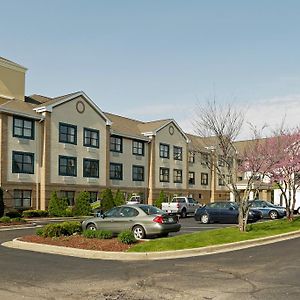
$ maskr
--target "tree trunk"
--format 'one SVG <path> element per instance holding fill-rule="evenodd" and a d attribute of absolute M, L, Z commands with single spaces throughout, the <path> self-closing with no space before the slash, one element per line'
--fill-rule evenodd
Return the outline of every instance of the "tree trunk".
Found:
<path fill-rule="evenodd" d="M 247 228 L 248 212 L 249 210 L 248 205 L 248 201 L 243 200 L 240 202 L 239 209 L 239 230 L 242 232 L 246 232 Z"/>

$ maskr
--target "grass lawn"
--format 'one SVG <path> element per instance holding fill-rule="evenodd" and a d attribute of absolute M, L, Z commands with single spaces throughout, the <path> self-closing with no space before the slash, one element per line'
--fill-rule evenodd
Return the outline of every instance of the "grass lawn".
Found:
<path fill-rule="evenodd" d="M 296 217 L 291 223 L 285 219 L 253 224 L 248 224 L 248 232 L 241 233 L 237 227 L 231 227 L 183 235 L 167 238 L 162 238 L 143 243 L 138 244 L 127 250 L 130 252 L 143 252 L 164 251 L 173 250 L 188 249 L 208 246 L 229 243 L 265 237 L 300 230 L 300 217 Z"/>

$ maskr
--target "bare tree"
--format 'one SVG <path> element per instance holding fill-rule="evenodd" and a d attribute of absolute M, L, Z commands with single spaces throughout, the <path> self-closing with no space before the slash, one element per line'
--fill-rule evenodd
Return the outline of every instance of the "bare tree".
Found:
<path fill-rule="evenodd" d="M 249 205 L 248 201 L 250 192 L 253 190 L 255 182 L 262 182 L 266 172 L 271 162 L 260 149 L 265 147 L 262 141 L 256 138 L 245 146 L 242 152 L 238 152 L 235 146 L 235 142 L 240 132 L 244 122 L 244 112 L 236 107 L 232 104 L 223 105 L 218 105 L 214 99 L 202 105 L 198 105 L 196 112 L 197 118 L 194 124 L 195 131 L 201 137 L 204 144 L 203 146 L 212 151 L 212 157 L 217 158 L 223 163 L 216 163 L 216 159 L 212 159 L 211 163 L 207 163 L 208 167 L 215 170 L 217 174 L 223 181 L 226 186 L 233 195 L 235 200 L 239 203 L 239 225 L 240 231 L 246 231 L 247 220 L 249 209 Z M 237 181 L 237 172 L 247 173 L 245 187 L 242 194 L 238 188 Z M 210 142 L 214 139 L 207 137 L 214 137 L 215 143 Z M 256 155 L 259 151 L 260 155 Z"/>

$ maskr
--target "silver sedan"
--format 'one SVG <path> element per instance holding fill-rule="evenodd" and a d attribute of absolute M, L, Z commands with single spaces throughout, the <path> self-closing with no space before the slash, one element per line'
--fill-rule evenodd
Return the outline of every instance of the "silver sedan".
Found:
<path fill-rule="evenodd" d="M 168 215 L 161 210 L 153 206 L 144 204 L 135 204 L 133 205 L 122 205 L 111 209 L 100 216 L 87 219 L 82 222 L 82 229 L 84 230 L 88 229 L 97 230 L 108 230 L 115 234 L 119 233 L 126 230 L 132 230 L 133 233 L 136 239 L 142 239 L 148 236 L 155 235 L 166 236 L 171 232 L 176 232 L 180 230 L 181 226 L 178 222 L 177 216 Z"/>

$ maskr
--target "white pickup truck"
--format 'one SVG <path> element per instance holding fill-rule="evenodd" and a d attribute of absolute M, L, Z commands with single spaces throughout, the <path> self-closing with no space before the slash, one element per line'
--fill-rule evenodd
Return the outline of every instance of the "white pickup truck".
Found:
<path fill-rule="evenodd" d="M 163 202 L 162 204 L 162 208 L 163 212 L 180 214 L 182 218 L 184 218 L 189 214 L 194 214 L 196 209 L 200 206 L 198 202 L 192 198 L 188 197 L 175 197 L 170 201 L 172 202 Z"/>

